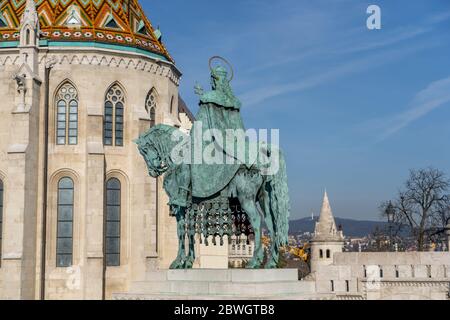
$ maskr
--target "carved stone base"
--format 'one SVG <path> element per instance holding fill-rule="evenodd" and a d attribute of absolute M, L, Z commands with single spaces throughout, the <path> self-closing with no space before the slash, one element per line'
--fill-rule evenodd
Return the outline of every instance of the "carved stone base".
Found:
<path fill-rule="evenodd" d="M 114 300 L 178 300 L 201 299 L 205 300 L 212 299 L 311 299 L 316 289 L 314 282 L 298 280 L 298 270 L 292 269 L 256 270 L 234 269 L 224 270 L 195 269 L 191 270 L 167 270 L 148 273 L 149 280 L 133 283 L 128 293 L 117 293 L 112 296 Z"/>

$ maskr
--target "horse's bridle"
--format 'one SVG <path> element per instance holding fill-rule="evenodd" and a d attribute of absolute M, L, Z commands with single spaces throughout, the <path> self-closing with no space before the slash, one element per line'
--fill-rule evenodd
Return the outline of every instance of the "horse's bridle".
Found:
<path fill-rule="evenodd" d="M 161 159 L 161 158 L 157 149 L 153 145 L 147 144 L 146 148 L 142 148 L 142 152 L 146 161 L 150 166 L 151 170 L 155 172 L 159 176 L 163 174 L 169 169 L 169 165 L 165 163 L 165 161 Z M 149 159 L 148 153 L 147 150 L 152 147 L 155 151 L 155 155 L 158 157 L 156 159 L 160 165 L 159 167 L 155 167 L 153 163 L 154 159 Z"/>

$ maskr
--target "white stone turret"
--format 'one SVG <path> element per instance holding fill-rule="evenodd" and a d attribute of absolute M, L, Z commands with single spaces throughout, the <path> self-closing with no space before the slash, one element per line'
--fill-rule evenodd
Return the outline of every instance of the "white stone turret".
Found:
<path fill-rule="evenodd" d="M 40 95 L 42 82 L 38 76 L 39 32 L 39 22 L 35 4 L 33 0 L 28 0 L 21 21 L 19 50 L 21 57 L 20 65 L 11 72 L 10 83 L 15 85 L 16 89 L 12 98 L 7 95 L 1 97 L 14 103 L 11 113 L 4 121 L 8 121 L 10 128 L 6 137 L 7 145 L 3 144 L 2 149 L 7 152 L 4 161 L 7 169 L 6 176 L 13 177 L 12 191 L 8 205 L 9 220 L 4 224 L 9 226 L 4 238 L 8 240 L 2 242 L 2 251 L 5 257 L 2 262 L 4 280 L 2 284 L 3 297 L 7 299 L 36 299 L 37 277 L 37 233 L 38 213 L 40 209 L 38 205 L 39 193 L 39 175 L 36 170 L 41 170 L 40 155 L 40 129 L 45 130 L 40 124 Z"/>
<path fill-rule="evenodd" d="M 334 253 L 341 252 L 343 251 L 344 241 L 343 231 L 337 229 L 330 205 L 328 196 L 326 190 L 325 192 L 322 207 L 319 219 L 316 223 L 314 235 L 311 244 L 311 272 L 315 272 L 320 265 L 332 265 Z"/>
<path fill-rule="evenodd" d="M 15 109 L 16 113 L 28 112 L 33 104 L 33 100 L 39 92 L 38 86 L 40 85 L 41 81 L 38 75 L 39 71 L 39 64 L 38 60 L 39 52 L 39 40 L 40 28 L 38 14 L 34 0 L 27 0 L 25 9 L 21 19 L 20 30 L 20 43 L 19 47 L 21 58 L 21 64 L 20 66 L 14 75 L 13 78 L 17 85 Z"/>
<path fill-rule="evenodd" d="M 40 28 L 38 15 L 35 4 L 34 0 L 27 0 L 26 6 L 25 10 L 21 19 L 20 32 L 20 47 L 39 46 L 39 36 Z"/>

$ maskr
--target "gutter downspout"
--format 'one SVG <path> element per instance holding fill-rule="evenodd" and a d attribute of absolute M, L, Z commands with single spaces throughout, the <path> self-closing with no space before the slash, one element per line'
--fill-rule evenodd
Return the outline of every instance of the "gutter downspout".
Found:
<path fill-rule="evenodd" d="M 46 62 L 45 69 L 45 77 L 44 81 L 45 85 L 44 109 L 45 107 L 44 122 L 44 152 L 43 175 L 43 197 L 42 216 L 41 249 L 41 265 L 40 288 L 40 300 L 45 300 L 46 271 L 46 251 L 47 229 L 47 218 L 48 184 L 48 162 L 49 154 L 48 156 L 49 133 L 49 102 L 50 88 L 49 83 L 51 70 L 56 63 L 56 60 L 51 60 L 51 59 Z"/>
<path fill-rule="evenodd" d="M 106 274 L 107 270 L 106 259 L 106 218 L 107 213 L 106 204 L 106 177 L 107 179 L 106 172 L 106 158 L 104 158 L 104 166 L 103 189 L 104 187 L 103 194 L 103 240 L 102 238 L 103 244 L 103 249 L 102 270 L 102 301 L 106 300 Z"/>

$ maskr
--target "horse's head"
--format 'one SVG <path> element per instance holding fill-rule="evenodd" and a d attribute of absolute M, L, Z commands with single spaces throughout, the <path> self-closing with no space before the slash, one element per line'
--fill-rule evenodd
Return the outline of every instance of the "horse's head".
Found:
<path fill-rule="evenodd" d="M 140 154 L 142 155 L 147 165 L 148 171 L 150 175 L 154 178 L 156 178 L 163 174 L 168 168 L 164 165 L 160 155 L 154 145 L 144 141 L 140 141 L 139 139 L 135 141 L 137 143 Z"/>
<path fill-rule="evenodd" d="M 149 175 L 155 178 L 160 176 L 168 170 L 172 163 L 170 159 L 170 148 L 171 144 L 170 141 L 172 133 L 176 128 L 160 124 L 153 127 L 147 132 L 134 141 L 137 145 L 140 153 L 143 157 L 147 165 Z"/>

